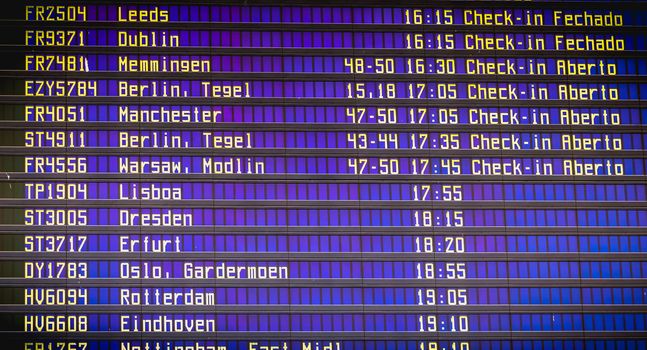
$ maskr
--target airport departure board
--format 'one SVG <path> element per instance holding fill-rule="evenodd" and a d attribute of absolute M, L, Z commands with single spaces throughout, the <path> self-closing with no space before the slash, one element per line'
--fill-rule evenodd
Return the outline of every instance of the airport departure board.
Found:
<path fill-rule="evenodd" d="M 30 350 L 476 350 L 647 349 L 647 1 L 206 1 L 5 1 L 0 6 L 0 348 Z"/>

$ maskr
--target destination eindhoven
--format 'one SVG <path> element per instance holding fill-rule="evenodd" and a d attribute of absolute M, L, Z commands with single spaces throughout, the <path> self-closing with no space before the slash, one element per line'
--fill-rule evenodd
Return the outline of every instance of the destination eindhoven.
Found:
<path fill-rule="evenodd" d="M 133 341 L 121 341 L 119 350 L 229 350 L 228 345 L 221 345 L 221 342 L 209 341 L 184 341 L 179 344 L 177 342 L 173 343 L 169 341 L 139 340 Z M 297 350 L 342 350 L 341 342 L 337 341 L 298 341 L 294 342 L 282 341 L 248 341 L 245 349 L 250 350 L 288 350 L 292 349 Z M 80 348 L 77 350 L 85 350 L 85 348 Z"/>

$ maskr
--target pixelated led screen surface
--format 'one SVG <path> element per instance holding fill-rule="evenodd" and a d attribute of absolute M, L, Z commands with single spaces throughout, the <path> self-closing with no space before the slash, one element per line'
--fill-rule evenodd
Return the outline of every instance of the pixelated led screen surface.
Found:
<path fill-rule="evenodd" d="M 3 349 L 44 350 L 310 350 L 647 349 L 647 1 L 340 1 L 191 1 L 10 1 L 1 5 L 0 63 L 0 331 Z"/>

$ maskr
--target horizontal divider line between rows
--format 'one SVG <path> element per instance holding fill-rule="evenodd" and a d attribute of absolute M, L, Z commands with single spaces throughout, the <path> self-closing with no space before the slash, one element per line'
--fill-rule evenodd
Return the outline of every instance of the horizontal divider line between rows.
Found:
<path fill-rule="evenodd" d="M 85 208 L 121 209 L 130 208 L 152 208 L 187 209 L 191 208 L 204 209 L 236 209 L 240 208 L 263 209 L 357 209 L 365 210 L 376 209 L 431 209 L 435 210 L 454 209 L 559 209 L 647 209 L 647 201 L 519 201 L 515 200 L 461 201 L 449 201 L 437 200 L 431 201 L 395 200 L 268 200 L 261 199 L 253 200 L 185 199 L 181 200 L 167 199 L 154 200 L 132 199 L 59 199 L 12 199 L 0 198 L 0 208 L 42 208 L 59 207 L 74 208 L 78 207 Z"/>
<path fill-rule="evenodd" d="M 131 252 L 58 252 L 54 253 L 36 252 L 2 251 L 3 260 L 13 262 L 32 261 L 37 259 L 50 260 L 56 259 L 94 261 L 108 261 L 131 260 L 144 261 L 148 259 L 158 259 L 166 261 L 180 261 L 190 259 L 209 261 L 215 260 L 219 261 L 242 262 L 248 261 L 295 262 L 299 261 L 310 262 L 379 262 L 383 261 L 392 262 L 504 262 L 511 261 L 534 262 L 540 261 L 557 262 L 578 262 L 582 261 L 607 262 L 647 262 L 647 257 L 641 253 L 592 253 L 584 252 L 562 253 L 541 253 L 537 252 L 521 253 L 438 253 L 434 252 L 426 253 L 325 253 L 311 252 L 307 253 L 293 252 L 280 252 L 270 253 L 248 252 L 227 253 L 215 252 L 170 252 L 158 253 L 142 252 L 138 250 Z M 128 235 L 132 239 L 139 239 L 140 234 Z"/>
<path fill-rule="evenodd" d="M 67 305 L 63 306 L 15 305 L 0 304 L 0 313 L 34 313 L 39 312 L 72 314 L 77 313 L 95 312 L 105 314 L 142 313 L 164 312 L 170 314 L 185 314 L 198 313 L 221 314 L 251 314 L 255 313 L 266 314 L 280 313 L 299 314 L 317 313 L 330 314 L 356 313 L 365 314 L 412 314 L 457 313 L 475 315 L 487 313 L 504 314 L 531 313 L 552 313 L 556 314 L 579 313 L 647 313 L 647 306 L 638 304 L 634 305 L 509 305 L 430 305 L 423 306 L 411 305 L 384 306 L 376 305 L 342 306 L 336 305 L 325 306 L 321 305 L 242 305 L 231 305 L 199 306 L 177 305 L 170 306 L 156 305 L 121 305 L 117 304 L 95 305 Z"/>
<path fill-rule="evenodd" d="M 13 131 L 33 131 L 38 129 L 76 131 L 124 131 L 135 132 L 160 130 L 185 131 L 199 131 L 220 132 L 225 131 L 274 132 L 278 133 L 295 132 L 362 132 L 401 133 L 410 132 L 421 133 L 442 132 L 455 133 L 460 132 L 474 134 L 487 132 L 501 134 L 528 132 L 537 133 L 556 133 L 566 135 L 571 135 L 578 132 L 595 133 L 635 133 L 642 134 L 647 133 L 647 125 L 638 124 L 630 125 L 580 125 L 558 124 L 542 125 L 516 124 L 374 124 L 330 123 L 238 123 L 222 122 L 208 123 L 142 122 L 41 122 L 0 120 L 0 131 L 4 132 Z"/>
<path fill-rule="evenodd" d="M 465 332 L 436 331 L 432 333 L 428 332 L 367 332 L 363 331 L 347 332 L 305 332 L 291 331 L 259 332 L 235 332 L 221 331 L 200 333 L 194 332 L 47 332 L 0 331 L 6 343 L 12 340 L 28 341 L 41 340 L 50 340 L 58 335 L 61 339 L 87 341 L 98 340 L 131 341 L 142 341 L 149 340 L 156 341 L 160 339 L 171 340 L 239 340 L 243 341 L 258 340 L 298 341 L 303 340 L 321 341 L 321 339 L 335 339 L 334 341 L 352 340 L 357 341 L 392 341 L 397 340 L 428 341 L 449 340 L 447 341 L 465 340 L 469 341 L 488 340 L 498 341 L 560 340 L 577 341 L 608 340 L 647 339 L 647 332 L 637 331 L 503 331 Z"/>
<path fill-rule="evenodd" d="M 132 72 L 110 71 L 92 71 L 88 72 L 4 70 L 0 70 L 0 79 L 5 78 L 24 80 L 40 79 L 91 80 L 118 80 L 122 79 L 135 80 L 145 80 L 158 78 L 164 80 L 172 78 L 182 82 L 186 81 L 229 80 L 254 82 L 259 81 L 278 80 L 284 82 L 329 82 L 333 81 L 353 83 L 364 82 L 408 82 L 417 83 L 421 82 L 438 83 L 496 83 L 500 85 L 508 83 L 544 83 L 567 84 L 581 83 L 592 84 L 599 83 L 614 84 L 619 83 L 642 84 L 647 83 L 647 75 L 589 75 L 585 76 L 550 74 L 535 75 L 519 74 L 515 75 L 499 74 L 494 75 L 478 74 L 448 74 L 442 75 L 430 73 L 426 74 L 374 74 L 332 73 L 301 73 L 283 72 L 271 73 L 259 72 L 255 73 L 245 72 L 197 72 L 189 73 L 167 72 Z M 74 77 L 70 78 L 71 73 Z"/>
<path fill-rule="evenodd" d="M 210 234 L 271 235 L 290 234 L 309 235 L 334 234 L 347 235 L 351 234 L 370 235 L 407 235 L 428 234 L 479 235 L 483 234 L 511 236 L 516 235 L 554 235 L 559 236 L 567 234 L 576 235 L 601 235 L 620 234 L 647 235 L 647 227 L 595 227 L 591 226 L 557 227 L 553 226 L 541 227 L 537 226 L 527 227 L 516 226 L 494 227 L 415 227 L 377 226 L 373 227 L 357 226 L 216 226 L 184 226 L 180 227 L 172 226 L 165 227 L 145 226 L 110 226 L 104 225 L 82 226 L 36 226 L 1 224 L 0 233 L 13 234 L 26 232 L 31 233 L 37 232 L 41 233 L 48 232 L 72 234 L 78 233 L 135 234 L 157 233 L 162 234 Z"/>
<path fill-rule="evenodd" d="M 132 105 L 162 104 L 172 106 L 220 105 L 243 106 L 297 106 L 322 107 L 326 106 L 349 107 L 440 107 L 447 108 L 452 107 L 479 108 L 512 108 L 517 107 L 540 108 L 603 108 L 608 109 L 613 108 L 634 109 L 646 107 L 646 103 L 639 99 L 625 100 L 508 100 L 494 99 L 489 100 L 479 99 L 408 99 L 404 98 L 386 99 L 329 98 L 225 98 L 203 97 L 123 97 L 111 96 L 79 97 L 75 96 L 59 97 L 46 96 L 41 97 L 20 95 L 0 95 L 0 104 L 18 104 L 22 105 L 47 104 L 91 104 Z"/>
<path fill-rule="evenodd" d="M 502 57 L 521 58 L 620 58 L 646 58 L 647 50 L 615 51 L 587 51 L 543 50 L 503 50 L 489 49 L 485 50 L 459 49 L 381 49 L 341 48 L 337 49 L 327 48 L 256 48 L 198 47 L 160 47 L 78 46 L 33 46 L 10 43 L 0 44 L 0 52 L 6 52 L 22 54 L 33 54 L 36 49 L 41 53 L 81 54 L 102 53 L 116 54 L 121 53 L 125 54 L 174 55 L 212 55 L 216 53 L 221 56 L 228 55 L 246 55 L 257 56 L 270 55 L 287 56 L 291 55 L 306 56 L 343 56 L 354 57 L 377 56 L 383 57 L 387 56 L 421 58 L 426 57 L 463 58 L 473 58 L 477 57 L 488 58 Z"/>
<path fill-rule="evenodd" d="M 111 287 L 135 288 L 152 287 L 196 288 L 237 287 L 242 288 L 247 287 L 254 288 L 279 287 L 283 288 L 296 287 L 310 287 L 323 286 L 330 288 L 405 287 L 409 288 L 418 287 L 453 288 L 466 287 L 495 288 L 520 288 L 533 287 L 556 288 L 564 287 L 585 288 L 602 287 L 600 288 L 644 287 L 644 279 L 550 279 L 546 278 L 538 279 L 511 279 L 507 278 L 493 279 L 473 279 L 459 280 L 437 279 L 432 280 L 416 279 L 290 279 L 283 280 L 265 279 L 177 279 L 170 278 L 158 279 L 134 279 L 112 278 L 90 279 L 45 279 L 9 278 L 4 277 L 0 279 L 3 284 L 0 288 L 15 287 L 23 288 L 30 287 L 64 287 L 68 288 Z"/>

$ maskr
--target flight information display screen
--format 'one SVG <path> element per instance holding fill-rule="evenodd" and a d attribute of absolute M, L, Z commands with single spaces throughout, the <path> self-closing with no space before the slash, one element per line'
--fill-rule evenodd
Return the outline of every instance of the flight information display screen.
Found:
<path fill-rule="evenodd" d="M 0 329 L 2 349 L 45 350 L 362 350 L 647 349 L 647 1 L 337 1 L 175 1 L 11 1 L 0 6 L 0 73 Z"/>

